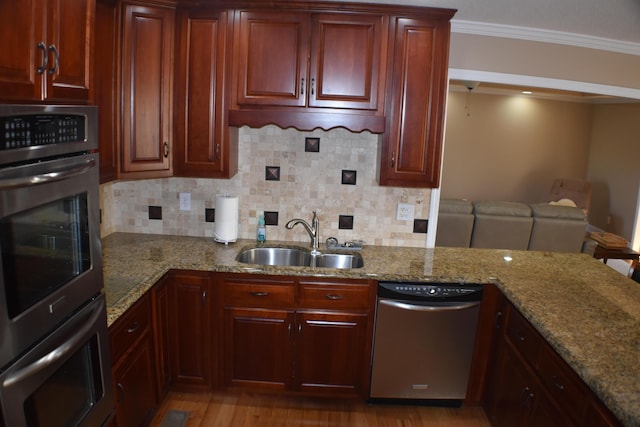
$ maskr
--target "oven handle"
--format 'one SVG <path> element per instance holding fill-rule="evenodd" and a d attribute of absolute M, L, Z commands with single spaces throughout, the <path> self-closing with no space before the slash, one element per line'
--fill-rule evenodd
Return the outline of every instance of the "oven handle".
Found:
<path fill-rule="evenodd" d="M 47 354 L 43 356 L 34 362 L 29 364 L 24 368 L 7 376 L 3 383 L 3 387 L 9 387 L 21 382 L 47 368 L 66 356 L 77 348 L 93 329 L 95 324 L 101 316 L 104 305 L 104 301 L 100 300 L 99 304 L 96 304 L 89 318 L 84 322 L 84 326 L 68 340 Z"/>
<path fill-rule="evenodd" d="M 88 170 L 96 166 L 96 159 L 89 159 L 78 165 L 59 171 L 20 178 L 8 179 L 0 181 L 0 190 L 19 188 L 54 182 L 59 181 L 85 173 Z"/>
<path fill-rule="evenodd" d="M 443 305 L 434 305 L 436 304 L 428 305 L 419 305 L 401 301 L 384 299 L 379 299 L 378 302 L 380 304 L 402 309 L 416 311 L 426 311 L 430 312 L 439 311 L 452 311 L 469 309 L 480 305 L 480 301 L 460 303 L 459 304 Z"/>

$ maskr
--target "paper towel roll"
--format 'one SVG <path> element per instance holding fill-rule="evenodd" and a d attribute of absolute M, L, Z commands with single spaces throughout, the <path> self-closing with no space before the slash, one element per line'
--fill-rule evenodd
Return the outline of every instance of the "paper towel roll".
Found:
<path fill-rule="evenodd" d="M 216 195 L 214 231 L 214 239 L 219 242 L 225 243 L 234 242 L 237 240 L 238 232 L 238 197 L 223 194 Z"/>

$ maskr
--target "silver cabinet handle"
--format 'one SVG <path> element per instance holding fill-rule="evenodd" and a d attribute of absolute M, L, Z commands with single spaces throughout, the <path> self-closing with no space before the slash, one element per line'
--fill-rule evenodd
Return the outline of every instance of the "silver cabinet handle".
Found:
<path fill-rule="evenodd" d="M 127 333 L 132 333 L 136 331 L 139 327 L 140 326 L 138 322 L 134 322 L 127 330 Z"/>
<path fill-rule="evenodd" d="M 315 78 L 312 78 L 311 81 L 311 95 L 314 95 L 315 93 Z"/>
<path fill-rule="evenodd" d="M 59 54 L 57 49 L 55 45 L 51 44 L 53 45 L 49 45 L 48 50 L 48 52 L 52 52 L 54 56 L 54 63 L 53 67 L 48 70 L 48 75 L 52 75 L 58 70 L 59 64 Z"/>
<path fill-rule="evenodd" d="M 561 391 L 565 389 L 565 386 L 561 383 L 556 375 L 554 375 L 551 377 L 551 381 L 554 386 Z"/>
<path fill-rule="evenodd" d="M 395 167 L 395 151 L 392 152 L 391 162 L 391 166 L 392 168 Z"/>
<path fill-rule="evenodd" d="M 219 160 L 220 158 L 220 145 L 219 143 L 215 145 L 215 160 Z"/>
<path fill-rule="evenodd" d="M 301 78 L 300 91 L 301 95 L 304 95 L 304 78 Z"/>
<path fill-rule="evenodd" d="M 164 149 L 164 157 L 167 158 L 168 158 L 169 154 L 169 143 L 165 141 L 163 145 Z"/>
<path fill-rule="evenodd" d="M 251 296 L 260 297 L 265 297 L 269 295 L 269 293 L 265 291 L 253 291 L 249 293 Z"/>
<path fill-rule="evenodd" d="M 203 290 L 202 295 L 202 304 L 204 305 L 206 302 L 207 291 L 205 290 Z"/>
<path fill-rule="evenodd" d="M 120 402 L 124 401 L 125 390 L 123 385 L 121 383 L 117 383 L 118 397 L 117 401 Z"/>
<path fill-rule="evenodd" d="M 343 295 L 339 294 L 326 294 L 325 297 L 330 300 L 341 300 L 344 298 Z"/>
<path fill-rule="evenodd" d="M 39 74 L 43 74 L 46 69 L 47 69 L 48 63 L 48 58 L 46 45 L 42 42 L 39 42 L 36 47 L 42 51 L 42 61 L 41 66 L 39 66 L 35 71 Z"/>

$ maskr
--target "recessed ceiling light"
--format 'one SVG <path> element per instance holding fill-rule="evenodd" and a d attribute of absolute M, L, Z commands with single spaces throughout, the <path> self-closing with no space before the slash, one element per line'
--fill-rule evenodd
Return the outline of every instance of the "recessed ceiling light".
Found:
<path fill-rule="evenodd" d="M 522 91 L 521 93 L 527 95 L 531 95 L 532 93 L 532 91 L 524 90 L 526 91 Z"/>

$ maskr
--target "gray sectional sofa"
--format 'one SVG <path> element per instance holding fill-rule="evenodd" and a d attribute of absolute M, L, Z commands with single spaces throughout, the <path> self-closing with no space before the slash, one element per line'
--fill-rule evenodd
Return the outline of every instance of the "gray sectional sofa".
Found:
<path fill-rule="evenodd" d="M 473 202 L 461 199 L 441 199 L 440 203 L 436 241 L 436 246 L 462 247 L 569 252 L 582 252 L 593 253 L 596 243 L 585 237 L 587 228 L 586 215 L 582 209 L 576 207 L 555 205 L 546 203 L 532 204 L 503 201 L 481 201 Z"/>

